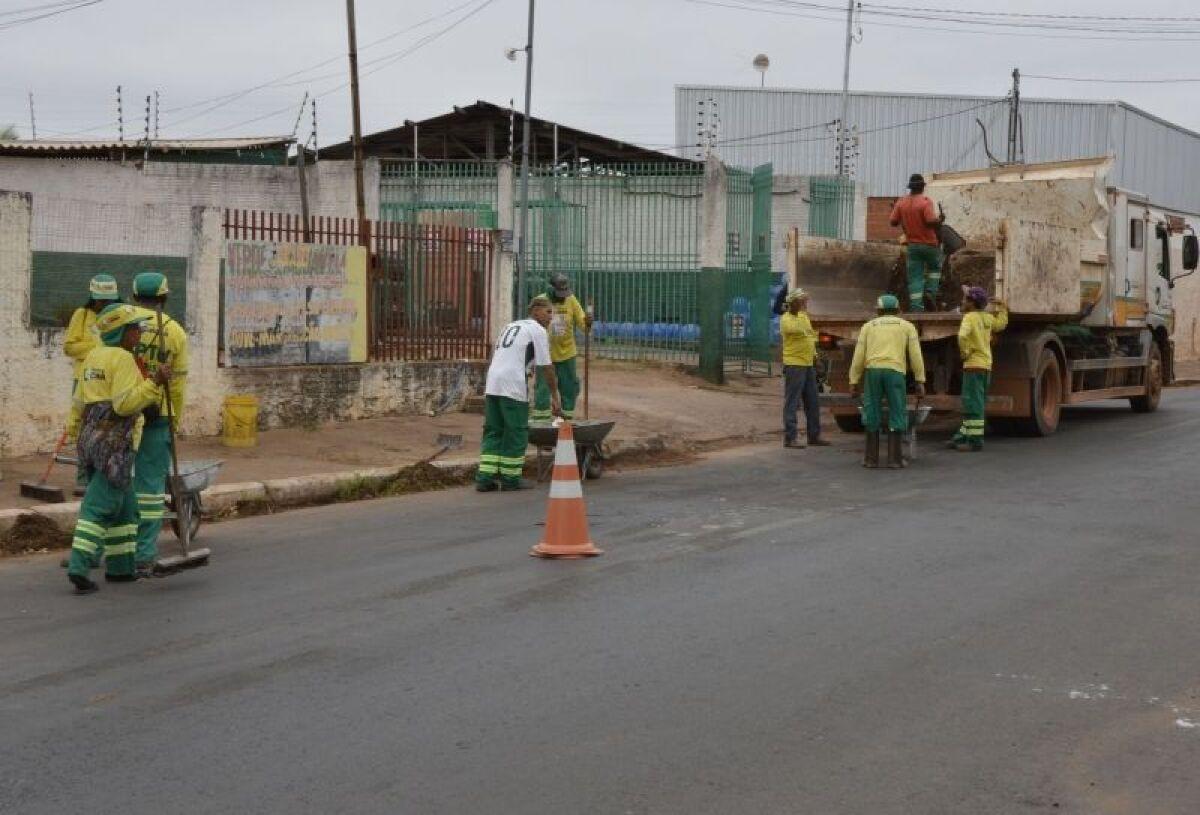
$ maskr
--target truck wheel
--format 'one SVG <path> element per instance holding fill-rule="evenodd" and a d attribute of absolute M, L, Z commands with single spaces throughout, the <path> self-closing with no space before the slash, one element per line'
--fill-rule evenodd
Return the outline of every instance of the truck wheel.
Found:
<path fill-rule="evenodd" d="M 1063 389 L 1060 364 L 1058 358 L 1050 348 L 1043 348 L 1032 383 L 1031 403 L 1032 416 L 1016 420 L 1014 427 L 1027 436 L 1047 436 L 1055 433 L 1061 416 Z"/>
<path fill-rule="evenodd" d="M 1163 368 L 1161 351 L 1157 343 L 1153 343 L 1150 350 L 1149 359 L 1146 371 L 1147 379 L 1147 391 L 1146 395 L 1129 398 L 1133 412 L 1144 413 L 1154 412 L 1158 408 L 1163 386 Z"/>
<path fill-rule="evenodd" d="M 859 433 L 864 432 L 864 428 L 860 414 L 838 414 L 834 416 L 835 422 L 838 427 L 842 432 L 851 433 Z"/>

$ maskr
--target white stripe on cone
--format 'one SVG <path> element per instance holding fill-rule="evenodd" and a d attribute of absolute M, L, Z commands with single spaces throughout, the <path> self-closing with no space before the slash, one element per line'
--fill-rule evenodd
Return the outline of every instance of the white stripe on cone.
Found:
<path fill-rule="evenodd" d="M 576 465 L 577 461 L 573 442 L 569 440 L 561 439 L 556 444 L 554 463 L 555 466 L 570 465 Z"/>
<path fill-rule="evenodd" d="M 559 499 L 581 499 L 583 496 L 582 488 L 580 483 L 577 479 L 565 480 L 560 480 L 556 479 L 552 481 L 549 494 L 550 500 Z"/>

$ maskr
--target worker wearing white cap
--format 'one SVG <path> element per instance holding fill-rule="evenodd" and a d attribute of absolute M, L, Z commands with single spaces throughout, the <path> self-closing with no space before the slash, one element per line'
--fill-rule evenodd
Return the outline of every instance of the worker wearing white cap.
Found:
<path fill-rule="evenodd" d="M 785 388 L 783 417 L 784 425 L 784 446 L 790 448 L 802 448 L 807 445 L 799 439 L 796 415 L 802 403 L 805 412 L 807 444 L 822 446 L 830 444 L 820 437 L 820 413 L 818 389 L 815 367 L 817 336 L 807 315 L 808 295 L 802 288 L 795 288 L 786 297 L 787 310 L 780 318 L 780 331 L 783 349 L 783 367 Z"/>

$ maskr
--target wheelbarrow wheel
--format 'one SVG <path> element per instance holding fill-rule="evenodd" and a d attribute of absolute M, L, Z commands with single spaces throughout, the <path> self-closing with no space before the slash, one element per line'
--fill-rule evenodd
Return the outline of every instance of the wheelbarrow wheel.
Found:
<path fill-rule="evenodd" d="M 198 496 L 194 495 L 189 495 L 186 500 L 188 501 L 190 510 L 188 514 L 189 524 L 190 540 L 195 541 L 199 534 L 202 520 L 201 515 L 201 505 Z M 171 527 L 177 539 L 182 537 L 179 517 L 171 518 Z M 168 499 L 168 508 L 173 510 L 172 501 Z"/>
<path fill-rule="evenodd" d="M 834 418 L 836 424 L 841 431 L 847 433 L 861 433 L 865 430 L 860 414 L 835 414 Z"/>
<path fill-rule="evenodd" d="M 596 446 L 578 446 L 577 451 L 577 458 L 580 474 L 584 479 L 599 479 L 603 473 L 604 465 L 602 456 Z"/>

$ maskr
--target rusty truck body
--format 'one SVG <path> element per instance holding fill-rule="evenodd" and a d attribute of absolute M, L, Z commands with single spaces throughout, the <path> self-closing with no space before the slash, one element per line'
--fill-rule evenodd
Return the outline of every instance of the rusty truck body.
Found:
<path fill-rule="evenodd" d="M 976 171 L 927 174 L 926 193 L 945 211 L 946 221 L 966 239 L 967 247 L 951 257 L 946 281 L 958 281 L 955 269 L 971 269 L 971 281 L 1008 303 L 1010 327 L 995 337 L 993 377 L 987 407 L 989 419 L 1014 431 L 1046 436 L 1057 429 L 1063 405 L 1127 398 L 1135 411 L 1155 411 L 1163 388 L 1173 377 L 1173 280 L 1197 268 L 1198 240 L 1184 217 L 1155 206 L 1146 196 L 1108 186 L 1109 157 L 1042 164 L 1002 166 Z M 861 429 L 856 406 L 848 399 L 848 370 L 861 324 L 873 317 L 876 298 L 887 290 L 903 295 L 901 247 L 898 243 L 795 239 L 791 282 L 811 293 L 810 315 L 829 365 L 827 402 L 843 430 Z M 921 338 L 927 372 L 927 403 L 936 410 L 958 410 L 962 370 L 956 340 L 961 315 L 950 310 L 903 313 L 916 326 Z M 957 292 L 946 291 L 947 298 L 957 303 Z"/>

